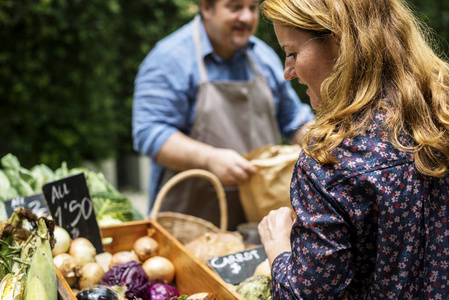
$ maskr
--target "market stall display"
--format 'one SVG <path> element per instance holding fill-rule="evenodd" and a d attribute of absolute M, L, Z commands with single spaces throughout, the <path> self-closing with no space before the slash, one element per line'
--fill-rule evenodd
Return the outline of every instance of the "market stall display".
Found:
<path fill-rule="evenodd" d="M 10 215 L 15 216 L 19 213 L 26 215 L 35 223 L 39 217 L 51 224 L 48 230 L 45 251 L 36 251 L 36 242 L 28 256 L 23 256 L 17 249 L 30 249 L 22 245 L 18 248 L 18 243 L 6 234 L 3 228 L 9 228 L 4 218 L 0 218 L 0 253 L 2 260 L 0 273 L 1 289 L 5 292 L 20 293 L 24 286 L 37 286 L 35 281 L 40 278 L 46 282 L 45 288 L 50 294 L 46 299 L 61 299 L 65 300 L 86 299 L 94 295 L 123 300 L 128 299 L 168 299 L 173 300 L 252 299 L 245 295 L 260 295 L 260 285 L 251 284 L 249 289 L 254 288 L 254 292 L 248 292 L 247 288 L 243 289 L 244 282 L 233 285 L 224 280 L 209 264 L 207 259 L 244 251 L 246 246 L 240 233 L 227 231 L 227 212 L 226 201 L 221 183 L 212 174 L 202 170 L 187 171 L 174 178 L 173 184 L 191 176 L 200 176 L 210 180 L 216 189 L 219 197 L 222 221 L 220 229 L 207 221 L 191 216 L 167 212 L 159 213 L 155 219 L 137 220 L 129 201 L 107 182 L 101 174 L 79 168 L 70 169 L 64 164 L 58 169 L 54 171 L 41 165 L 28 170 L 20 166 L 18 159 L 11 154 L 1 158 L 2 166 L 0 173 L 0 191 L 7 188 L 9 192 L 0 197 L 0 204 L 9 196 L 16 195 L 16 202 L 8 208 L 20 207 Z M 80 186 L 87 187 L 94 203 L 94 221 L 98 211 L 100 218 L 94 225 L 100 234 L 88 236 L 80 236 L 57 225 L 55 221 L 66 217 L 63 209 L 60 217 L 48 206 L 49 192 L 44 193 L 47 210 L 44 215 L 22 208 L 23 204 L 36 199 L 32 197 L 22 201 L 27 196 L 40 192 L 50 185 L 57 193 L 56 202 L 63 206 L 66 201 L 61 201 L 63 194 L 70 197 L 68 207 L 74 200 L 78 206 L 85 198 L 86 193 L 74 193 L 72 198 L 71 193 L 63 193 L 64 190 L 78 190 Z M 51 264 L 50 272 L 32 271 L 34 282 L 28 281 L 25 273 L 20 275 L 17 270 L 17 256 L 20 260 L 20 270 L 26 270 L 32 259 L 40 258 L 35 265 Z M 78 175 L 85 177 L 83 184 L 68 185 Z M 82 218 L 70 228 L 80 230 L 86 226 Z M 46 260 L 39 256 L 30 257 L 36 252 L 47 253 Z M 118 201 L 115 209 L 109 210 L 109 206 L 113 201 Z M 40 293 L 39 289 L 30 289 L 27 294 Z M 188 230 L 187 237 L 182 234 L 178 229 Z M 105 202 L 100 196 L 108 192 Z M 248 276 L 253 277 L 257 275 L 251 276 L 252 270 L 247 270 Z M 32 295 L 23 299 L 33 299 Z M 39 226 L 33 225 L 34 231 Z M 53 222 L 53 215 L 57 217 Z M 46 280 L 49 275 L 52 279 Z"/>

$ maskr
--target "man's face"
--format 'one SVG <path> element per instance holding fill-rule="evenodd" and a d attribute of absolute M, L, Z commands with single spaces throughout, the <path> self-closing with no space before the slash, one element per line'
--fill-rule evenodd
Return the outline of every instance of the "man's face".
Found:
<path fill-rule="evenodd" d="M 247 44 L 249 37 L 256 31 L 259 18 L 259 0 L 217 0 L 212 7 L 202 0 L 202 13 L 205 27 L 210 39 L 215 52 L 224 58 L 231 58 L 235 51 L 243 47 Z"/>

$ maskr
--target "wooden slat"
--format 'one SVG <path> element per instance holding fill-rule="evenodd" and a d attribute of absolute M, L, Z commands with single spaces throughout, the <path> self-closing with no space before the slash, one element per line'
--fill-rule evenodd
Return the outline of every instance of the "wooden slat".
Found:
<path fill-rule="evenodd" d="M 60 270 L 55 266 L 55 269 L 57 277 L 57 286 L 58 292 L 62 299 L 65 300 L 77 300 L 76 296 L 75 295 L 65 279 L 62 274 Z"/>

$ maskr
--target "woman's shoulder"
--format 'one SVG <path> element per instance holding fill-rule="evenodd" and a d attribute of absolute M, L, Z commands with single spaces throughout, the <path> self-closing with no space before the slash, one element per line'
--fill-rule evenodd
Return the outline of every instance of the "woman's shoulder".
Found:
<path fill-rule="evenodd" d="M 392 145 L 388 140 L 388 136 L 381 126 L 386 119 L 380 114 L 376 114 L 372 123 L 366 131 L 350 138 L 346 138 L 332 151 L 332 155 L 336 158 L 338 162 L 334 164 L 323 165 L 303 153 L 298 160 L 298 167 L 312 175 L 311 178 L 326 178 L 323 184 L 335 184 L 343 180 L 366 173 L 378 172 L 381 170 L 396 166 L 413 164 L 413 157 L 412 153 L 399 150 Z M 410 143 L 408 138 L 405 136 L 400 138 L 404 144 Z"/>

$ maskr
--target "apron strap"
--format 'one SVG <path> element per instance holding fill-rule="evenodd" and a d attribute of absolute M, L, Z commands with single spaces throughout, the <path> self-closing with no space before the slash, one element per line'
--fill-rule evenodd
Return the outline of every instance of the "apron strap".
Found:
<path fill-rule="evenodd" d="M 193 36 L 198 64 L 201 82 L 207 82 L 208 80 L 207 72 L 203 57 L 202 56 L 201 44 L 200 23 L 201 22 L 199 13 L 197 14 L 194 19 L 193 30 Z M 260 74 L 253 60 L 250 56 L 248 52 L 249 51 L 245 51 L 247 59 L 248 59 L 250 66 L 255 75 L 256 76 L 260 76 Z"/>
<path fill-rule="evenodd" d="M 256 76 L 260 76 L 260 73 L 259 73 L 257 68 L 253 60 L 249 54 L 248 51 L 245 51 L 247 58 L 249 62 L 251 68 L 255 75 Z"/>
<path fill-rule="evenodd" d="M 193 36 L 196 52 L 196 58 L 197 58 L 201 82 L 206 82 L 208 81 L 206 68 L 203 60 L 201 48 L 201 44 L 200 25 L 200 16 L 201 15 L 197 14 L 194 19 L 193 30 Z"/>

